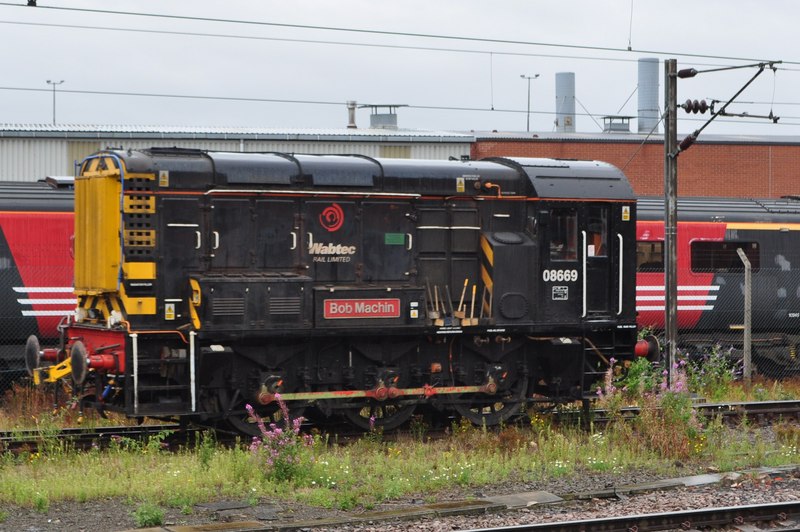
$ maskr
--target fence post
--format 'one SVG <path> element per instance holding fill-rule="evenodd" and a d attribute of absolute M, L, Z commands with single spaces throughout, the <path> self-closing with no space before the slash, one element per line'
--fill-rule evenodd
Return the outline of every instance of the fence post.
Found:
<path fill-rule="evenodd" d="M 745 273 L 744 302 L 744 322 L 743 363 L 743 379 L 746 387 L 749 388 L 751 384 L 752 374 L 751 339 L 752 281 L 751 264 L 745 253 L 741 248 L 737 248 L 737 252 L 744 265 Z"/>

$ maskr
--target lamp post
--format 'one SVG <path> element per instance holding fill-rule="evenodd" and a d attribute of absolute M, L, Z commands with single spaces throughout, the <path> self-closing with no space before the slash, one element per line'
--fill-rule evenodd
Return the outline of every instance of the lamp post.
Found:
<path fill-rule="evenodd" d="M 525 74 L 521 74 L 520 77 L 527 80 L 527 114 L 526 131 L 530 132 L 530 98 L 531 100 L 530 94 L 531 80 L 539 78 L 539 74 L 535 74 L 532 76 L 526 76 Z"/>
<path fill-rule="evenodd" d="M 64 83 L 64 80 L 57 81 L 47 80 L 47 84 L 52 85 L 53 89 L 53 124 L 56 125 L 56 89 L 57 85 Z"/>

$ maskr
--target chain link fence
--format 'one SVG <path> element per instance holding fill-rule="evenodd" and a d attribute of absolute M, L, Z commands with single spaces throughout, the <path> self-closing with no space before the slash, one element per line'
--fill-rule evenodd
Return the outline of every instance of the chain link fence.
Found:
<path fill-rule="evenodd" d="M 35 249 L 30 246 L 16 246 L 14 255 L 23 266 L 18 268 L 0 252 L 0 399 L 13 383 L 23 381 L 28 375 L 25 363 L 25 345 L 29 335 L 37 335 L 43 347 L 55 347 L 58 342 L 58 325 L 64 317 L 74 311 L 76 302 L 72 287 L 72 264 L 66 267 L 47 249 Z"/>
<path fill-rule="evenodd" d="M 718 270 L 711 272 L 683 271 L 678 273 L 678 302 L 679 331 L 678 350 L 685 355 L 698 361 L 712 353 L 724 353 L 741 377 L 745 329 L 744 309 L 745 275 L 741 269 L 728 272 Z M 770 269 L 762 267 L 752 272 L 752 359 L 753 377 L 781 380 L 800 375 L 800 271 L 782 267 Z M 49 286 L 23 287 L 19 274 L 11 268 L 0 269 L 0 291 L 5 297 L 0 300 L 0 397 L 15 383 L 27 379 L 24 355 L 25 343 L 28 335 L 38 335 L 42 347 L 57 346 L 57 329 L 60 319 L 74 310 L 75 300 L 70 287 Z M 645 275 L 640 274 L 637 289 L 637 307 L 640 327 L 650 329 L 663 340 L 664 302 L 663 272 L 649 272 Z"/>
<path fill-rule="evenodd" d="M 746 329 L 745 311 L 746 289 L 744 267 L 734 265 L 728 270 L 719 269 L 704 271 L 678 271 L 678 337 L 677 348 L 684 355 L 699 361 L 711 353 L 725 353 L 740 377 L 742 371 Z M 781 380 L 800 375 L 800 359 L 797 354 L 800 343 L 800 270 L 781 268 L 753 268 L 752 275 L 750 317 L 752 373 L 754 377 Z M 649 328 L 663 340 L 664 308 L 664 285 L 663 272 L 640 274 L 637 287 L 637 308 L 640 327 Z"/>

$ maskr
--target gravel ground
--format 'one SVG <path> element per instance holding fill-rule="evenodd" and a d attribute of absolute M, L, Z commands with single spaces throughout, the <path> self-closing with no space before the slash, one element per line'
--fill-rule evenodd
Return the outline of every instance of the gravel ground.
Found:
<path fill-rule="evenodd" d="M 377 521 L 337 527 L 326 526 L 325 530 L 344 531 L 380 530 L 384 532 L 414 530 L 438 531 L 471 529 L 489 526 L 500 526 L 659 512 L 674 510 L 775 502 L 800 499 L 800 467 L 782 473 L 729 475 L 718 483 L 689 488 L 670 489 L 612 498 L 593 498 L 532 507 L 522 510 L 480 515 L 431 518 L 415 521 Z M 84 503 L 66 502 L 52 504 L 46 512 L 5 506 L 0 507 L 7 517 L 0 524 L 0 530 L 20 532 L 61 531 L 116 531 L 136 528 L 132 512 L 134 508 L 122 499 L 109 499 Z M 263 500 L 258 506 L 250 506 L 238 501 L 220 501 L 207 507 L 197 507 L 187 516 L 174 509 L 167 509 L 165 525 L 197 525 L 237 521 L 260 521 L 266 528 L 279 523 L 336 517 L 355 517 L 359 512 L 344 512 L 314 508 L 278 501 Z M 562 496 L 572 494 L 607 490 L 612 487 L 662 480 L 651 475 L 633 472 L 624 474 L 606 474 L 576 479 L 562 479 L 532 484 L 501 484 L 474 490 L 454 490 L 439 494 L 437 501 L 459 500 L 541 490 Z M 419 509 L 423 504 L 421 499 L 410 498 L 382 505 L 372 511 Z"/>

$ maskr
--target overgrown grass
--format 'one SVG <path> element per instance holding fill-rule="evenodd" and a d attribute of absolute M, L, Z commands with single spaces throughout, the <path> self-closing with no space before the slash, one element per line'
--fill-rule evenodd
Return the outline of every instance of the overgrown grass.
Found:
<path fill-rule="evenodd" d="M 106 420 L 93 409 L 84 412 L 80 410 L 78 402 L 68 385 L 69 378 L 56 383 L 50 383 L 36 387 L 20 383 L 14 383 L 0 399 L 0 430 L 6 431 L 21 430 L 37 430 L 45 436 L 52 432 L 57 432 L 63 427 L 83 426 L 87 428 L 102 426 L 115 426 L 135 424 L 136 421 L 114 413 L 109 413 Z"/>
<path fill-rule="evenodd" d="M 458 425 L 447 438 L 422 444 L 412 433 L 391 442 L 365 439 L 348 446 L 330 446 L 321 435 L 315 437 L 310 447 L 302 447 L 299 464 L 290 479 L 276 477 L 259 457 L 244 443 L 229 448 L 203 443 L 194 449 L 177 452 L 162 451 L 158 437 L 145 444 L 117 444 L 106 450 L 74 451 L 14 455 L 6 452 L 0 459 L 0 503 L 29 507 L 46 513 L 52 503 L 61 500 L 85 501 L 105 497 L 118 497 L 128 500 L 137 520 L 155 523 L 159 508 L 172 507 L 189 514 L 196 503 L 222 498 L 237 498 L 256 503 L 263 497 L 279 497 L 322 507 L 339 509 L 372 508 L 384 501 L 414 495 L 433 502 L 438 491 L 458 487 L 474 487 L 500 482 L 538 482 L 555 477 L 636 470 L 665 475 L 687 473 L 676 465 L 678 455 L 685 467 L 702 471 L 711 466 L 719 470 L 798 463 L 798 427 L 786 421 L 776 442 L 765 441 L 746 422 L 732 431 L 716 421 L 698 430 L 697 437 L 685 439 L 692 445 L 678 445 L 679 454 L 657 443 L 657 435 L 685 434 L 674 426 L 649 420 L 638 423 L 623 423 L 589 431 L 576 427 L 553 426 L 549 419 L 533 416 L 529 424 L 489 430 Z"/>
<path fill-rule="evenodd" d="M 662 369 L 639 360 L 625 372 L 612 367 L 599 387 L 599 402 L 611 412 L 612 422 L 588 428 L 555 422 L 553 418 L 531 412 L 525 422 L 491 430 L 464 423 L 453 423 L 444 439 L 423 442 L 428 428 L 417 418 L 406 433 L 389 442 L 378 430 L 349 446 L 331 445 L 326 434 L 304 435 L 287 416 L 285 426 L 263 426 L 261 439 L 226 447 L 218 445 L 210 434 L 201 435 L 193 448 L 168 453 L 161 445 L 164 433 L 142 443 L 120 438 L 108 448 L 78 452 L 55 440 L 52 433 L 42 429 L 43 445 L 38 453 L 0 453 L 0 505 L 31 507 L 44 513 L 59 500 L 83 501 L 116 496 L 128 501 L 138 526 L 158 526 L 164 508 L 174 508 L 189 514 L 195 504 L 221 498 L 238 498 L 256 504 L 263 498 L 282 498 L 331 509 L 373 508 L 385 501 L 414 495 L 432 503 L 440 490 L 482 486 L 502 482 L 534 483 L 562 476 L 583 476 L 633 470 L 661 475 L 680 474 L 712 468 L 723 471 L 758 466 L 794 465 L 800 461 L 800 427 L 795 419 L 777 423 L 769 440 L 745 419 L 736 427 L 725 427 L 721 418 L 707 420 L 697 417 L 694 406 L 699 390 L 729 397 L 742 388 L 737 382 L 717 376 L 705 379 L 688 362 L 676 365 L 674 382 L 666 383 Z M 793 383 L 763 383 L 753 386 L 749 393 L 794 395 Z M 641 405 L 641 414 L 634 420 L 622 419 L 622 407 L 631 404 Z"/>

